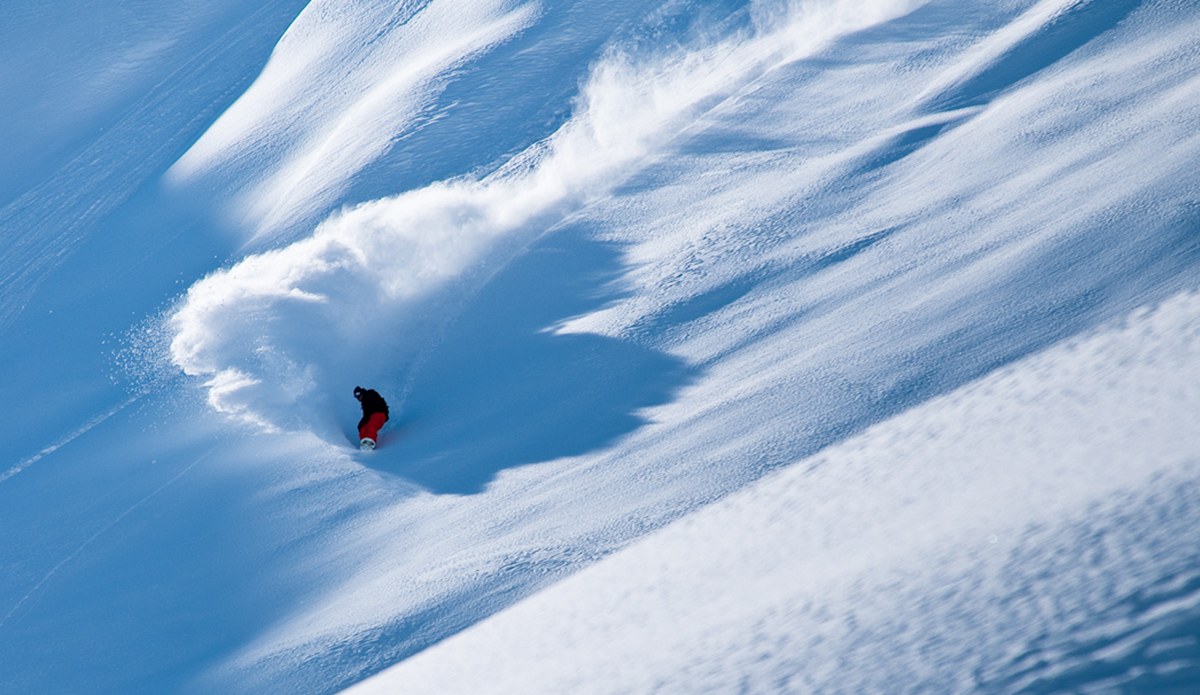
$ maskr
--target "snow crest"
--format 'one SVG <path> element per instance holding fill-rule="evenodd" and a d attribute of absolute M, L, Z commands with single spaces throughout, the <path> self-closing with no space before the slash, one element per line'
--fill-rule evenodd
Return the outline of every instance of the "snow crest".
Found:
<path fill-rule="evenodd" d="M 277 45 L 261 76 L 249 89 L 168 172 L 168 181 L 179 187 L 220 171 L 232 203 L 229 215 L 260 241 L 279 241 L 329 205 L 344 191 L 351 177 L 385 151 L 412 124 L 444 86 L 447 73 L 512 38 L 536 19 L 536 6 L 501 0 L 460 3 L 445 0 L 423 3 L 368 2 L 361 0 L 320 0 L 310 3 Z"/>

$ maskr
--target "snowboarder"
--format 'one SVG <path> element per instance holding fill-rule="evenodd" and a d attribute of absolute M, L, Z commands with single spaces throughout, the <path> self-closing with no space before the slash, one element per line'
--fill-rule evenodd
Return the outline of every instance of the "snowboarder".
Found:
<path fill-rule="evenodd" d="M 361 402 L 363 415 L 358 425 L 360 440 L 360 448 L 364 450 L 371 450 L 375 448 L 379 429 L 387 422 L 389 414 L 387 404 L 377 391 L 356 386 L 354 390 L 354 397 Z"/>

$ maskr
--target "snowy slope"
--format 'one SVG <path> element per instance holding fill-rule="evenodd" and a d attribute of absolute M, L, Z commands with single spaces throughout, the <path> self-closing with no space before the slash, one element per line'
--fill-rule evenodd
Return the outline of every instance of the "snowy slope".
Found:
<path fill-rule="evenodd" d="M 358 687 L 365 692 L 922 692 L 1185 691 L 1199 682 L 1195 415 L 1200 408 L 1196 250 L 1200 14 L 1173 0 L 682 2 L 619 0 L 565 3 L 315 1 L 243 9 L 211 2 L 5 8 L 3 89 L 21 106 L 4 115 L 14 153 L 0 174 L 0 332 L 0 451 L 0 686 L 15 692 L 336 692 L 399 662 Z M 394 408 L 377 453 L 353 450 L 354 384 L 378 387 Z"/>
<path fill-rule="evenodd" d="M 1194 530 L 1200 520 L 1195 481 L 1200 433 L 1193 425 L 1200 403 L 1200 297 L 1189 293 L 1110 331 L 1056 347 L 894 418 L 864 434 L 779 472 L 346 692 L 355 695 L 374 693 L 885 692 L 1191 692 L 1197 686 L 1196 634 L 1199 600 Z"/>

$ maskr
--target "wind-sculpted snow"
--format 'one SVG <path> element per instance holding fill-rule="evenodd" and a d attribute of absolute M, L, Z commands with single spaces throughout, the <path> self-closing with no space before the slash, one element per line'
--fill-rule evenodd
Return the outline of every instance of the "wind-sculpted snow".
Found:
<path fill-rule="evenodd" d="M 1200 674 L 1200 647 L 1193 636 L 1200 613 L 1200 554 L 1190 540 L 1200 519 L 1195 480 L 1200 463 L 1200 431 L 1190 425 L 1200 414 L 1200 295 L 1185 292 L 1095 335 L 1057 346 L 912 410 L 797 465 L 779 472 L 352 689 L 345 694 L 428 693 L 876 692 L 1180 692 Z M 969 644 L 957 638 L 964 629 L 974 636 Z M 1165 578 L 1147 587 L 1146 575 Z"/>
<path fill-rule="evenodd" d="M 47 103 L 14 105 L 15 134 L 41 134 L 0 161 L 0 187 L 21 195 L 1 211 L 0 358 L 0 691 L 27 693 L 334 693 L 398 664 L 362 691 L 485 692 L 1189 692 L 1200 681 L 1196 410 L 1200 264 L 1200 8 L 1177 0 L 795 0 L 330 1 L 253 3 L 90 3 L 75 23 L 37 32 L 42 10 L 20 2 L 0 8 L 0 93 Z M 394 409 L 375 452 L 352 450 L 355 383 L 380 388 Z M 79 110 L 33 123 L 39 109 L 72 107 Z"/>
<path fill-rule="evenodd" d="M 511 253 L 573 209 L 608 191 L 614 182 L 699 114 L 779 61 L 809 53 L 836 36 L 906 11 L 908 2 L 854 2 L 766 6 L 756 17 L 753 31 L 662 54 L 630 55 L 616 46 L 592 70 L 571 118 L 556 132 L 479 181 L 464 177 L 362 205 L 332 216 L 309 237 L 285 247 L 253 255 L 195 284 L 171 319 L 173 360 L 188 374 L 206 377 L 211 406 L 265 428 L 308 429 L 333 442 L 342 436 L 331 405 L 352 383 L 395 382 L 440 328 L 435 316 L 453 310 L 453 300 L 438 296 L 458 279 L 457 293 L 469 292 Z M 334 191 L 405 126 L 405 114 L 420 106 L 428 81 L 418 88 L 390 76 L 396 65 L 428 65 L 430 81 L 449 64 L 429 55 L 431 43 L 411 44 L 427 20 L 459 37 L 465 23 L 496 22 L 486 10 L 452 22 L 426 17 L 442 5 L 432 3 L 400 21 L 380 22 L 379 9 L 345 18 L 323 5 L 311 6 L 284 39 L 260 81 L 174 168 L 176 178 L 194 177 L 225 159 L 247 158 L 259 148 L 299 152 L 261 175 L 269 184 L 250 195 L 259 207 L 279 206 L 293 214 Z M 369 85 L 360 108 L 339 101 L 335 115 L 328 115 L 318 94 L 347 89 L 338 68 L 343 62 L 373 66 L 349 82 Z M 362 30 L 382 24 L 401 38 L 358 43 Z M 295 82 L 317 62 L 331 82 Z M 346 150 L 346 133 L 354 133 L 361 156 L 319 154 Z M 371 109 L 398 102 L 384 130 Z M 497 24 L 513 31 L 529 19 L 527 11 Z M 259 216 L 255 234 L 273 234 L 278 225 Z M 312 42 L 329 50 L 312 59 Z M 290 133 L 296 128 L 315 132 L 303 139 Z M 472 30 L 493 38 L 496 31 Z M 346 45 L 360 46 L 345 57 Z M 299 96 L 280 97 L 299 88 Z"/>
<path fill-rule="evenodd" d="M 309 4 L 281 40 L 259 79 L 172 168 L 170 179 L 181 186 L 219 168 L 234 198 L 231 214 L 253 234 L 267 239 L 287 235 L 288 227 L 307 222 L 341 193 L 349 177 L 375 158 L 408 129 L 455 67 L 525 29 L 535 16 L 535 5 L 504 0 L 465 3 L 442 0 L 404 3 L 321 0 Z"/>

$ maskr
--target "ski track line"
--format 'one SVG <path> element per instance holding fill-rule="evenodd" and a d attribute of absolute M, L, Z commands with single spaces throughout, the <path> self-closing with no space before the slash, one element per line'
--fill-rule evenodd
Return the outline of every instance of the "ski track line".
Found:
<path fill-rule="evenodd" d="M 121 521 L 139 507 L 157 495 L 175 482 L 212 453 L 217 445 L 211 448 L 173 477 L 133 505 L 93 535 L 54 567 L 10 609 L 0 621 L 1 629 L 17 610 L 60 569 L 83 551 L 86 547 Z"/>
<path fill-rule="evenodd" d="M 0 474 L 0 483 L 23 471 L 44 457 L 52 453 L 76 438 L 84 434 L 138 400 L 142 395 L 135 395 L 106 412 L 94 417 L 59 441 L 43 449 L 36 454 L 23 460 L 2 474 Z"/>

